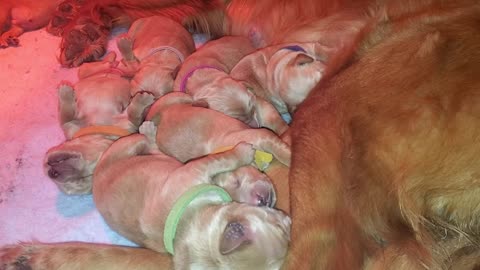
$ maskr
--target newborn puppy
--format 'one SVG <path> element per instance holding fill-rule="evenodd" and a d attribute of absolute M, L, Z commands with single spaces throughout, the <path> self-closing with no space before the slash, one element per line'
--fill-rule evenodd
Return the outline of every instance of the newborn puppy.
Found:
<path fill-rule="evenodd" d="M 116 68 L 115 56 L 114 53 L 107 55 L 104 61 L 85 64 L 79 70 L 78 75 L 80 80 L 73 86 L 68 83 L 62 83 L 59 88 L 59 116 L 61 125 L 67 141 L 48 150 L 44 162 L 44 169 L 46 173 L 57 185 L 62 191 L 68 194 L 82 194 L 91 192 L 91 184 L 93 171 L 100 156 L 114 141 L 120 137 L 136 132 L 146 113 L 146 109 L 152 104 L 154 99 L 152 95 L 147 93 L 138 93 L 131 99 L 130 92 L 130 84 L 128 80 L 122 77 L 122 73 Z"/>
<path fill-rule="evenodd" d="M 229 72 L 237 63 L 242 58 L 255 50 L 247 38 L 238 36 L 227 36 L 222 38 L 208 42 L 187 58 L 178 73 L 174 87 L 175 91 L 179 91 L 187 93 L 193 96 L 195 103 L 199 103 L 212 109 L 223 113 L 246 123 L 252 127 L 267 127 L 279 134 L 283 133 L 288 127 L 270 104 L 264 100 L 258 99 L 241 83 L 233 79 L 229 76 Z"/>
<path fill-rule="evenodd" d="M 283 141 L 275 134 L 271 131 L 264 128 L 252 129 L 244 123 L 219 112 L 207 108 L 192 106 L 192 99 L 189 95 L 178 92 L 174 92 L 166 95 L 154 103 L 147 114 L 146 119 L 152 121 L 157 125 L 158 129 L 156 136 L 158 146 L 162 152 L 174 157 L 183 162 L 185 162 L 235 145 L 242 141 L 247 142 L 255 146 L 255 148 L 272 154 L 277 160 L 286 165 L 290 164 L 291 153 L 289 145 Z"/>
<path fill-rule="evenodd" d="M 323 76 L 326 68 L 325 62 L 328 54 L 335 51 L 318 43 L 302 43 L 300 44 L 291 44 L 277 45 L 264 48 L 246 56 L 233 68 L 230 74 L 234 79 L 241 81 L 256 95 L 263 98 L 273 104 L 278 111 L 282 114 L 293 113 L 298 105 L 307 97 L 313 87 L 316 86 Z"/>
<path fill-rule="evenodd" d="M 41 1 L 27 0 L 2 0 L 0 3 L 0 48 L 19 45 L 18 37 L 26 31 L 32 31 L 43 27 L 47 25 L 54 12 L 56 7 L 60 0 L 45 0 Z"/>
<path fill-rule="evenodd" d="M 255 149 L 249 144 L 241 143 L 232 150 L 200 158 L 184 164 L 158 151 L 155 141 L 155 128 L 152 122 L 145 122 L 140 128 L 140 133 L 125 137 L 115 142 L 103 155 L 95 171 L 93 193 L 96 205 L 109 226 L 124 236 L 140 245 L 159 252 L 168 252 L 174 255 L 175 269 L 278 269 L 282 262 L 288 246 L 290 219 L 282 212 L 265 207 L 255 207 L 248 204 L 232 203 L 231 199 L 251 203 L 249 197 L 255 193 L 255 186 L 264 184 L 264 177 L 251 183 L 251 178 L 243 172 L 235 173 L 253 162 Z M 244 190 L 239 187 L 244 185 L 250 187 Z"/>
<path fill-rule="evenodd" d="M 132 94 L 142 91 L 147 91 L 152 93 L 157 98 L 169 92 L 173 91 L 173 86 L 176 74 L 185 57 L 191 54 L 195 49 L 195 45 L 191 34 L 179 23 L 166 17 L 160 16 L 154 16 L 136 20 L 130 28 L 127 34 L 117 40 L 117 46 L 122 54 L 126 72 L 132 76 Z"/>

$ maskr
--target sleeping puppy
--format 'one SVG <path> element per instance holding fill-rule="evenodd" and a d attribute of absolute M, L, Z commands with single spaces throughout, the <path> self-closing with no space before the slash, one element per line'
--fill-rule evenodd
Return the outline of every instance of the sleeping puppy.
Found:
<path fill-rule="evenodd" d="M 125 137 L 115 142 L 103 155 L 95 171 L 93 193 L 96 206 L 110 227 L 129 239 L 140 245 L 158 252 L 168 252 L 174 255 L 174 269 L 279 269 L 286 252 L 288 244 L 290 219 L 282 212 L 265 207 L 259 207 L 231 202 L 232 200 L 260 205 L 271 204 L 265 201 L 258 204 L 256 196 L 256 185 L 265 185 L 265 177 L 256 177 L 255 170 L 242 170 L 253 162 L 255 150 L 252 145 L 241 143 L 229 151 L 200 158 L 184 164 L 173 158 L 158 151 L 155 140 L 156 129 L 152 122 L 145 122 L 140 128 L 140 133 Z"/>
<path fill-rule="evenodd" d="M 282 163 L 288 166 L 290 163 L 291 154 L 289 145 L 286 143 L 270 130 L 263 128 L 252 129 L 244 123 L 219 112 L 207 108 L 192 106 L 192 98 L 187 94 L 179 92 L 174 92 L 164 96 L 153 104 L 146 117 L 146 120 L 151 120 L 157 125 L 158 129 L 156 136 L 159 149 L 163 152 L 178 159 L 182 162 L 186 162 L 193 159 L 210 154 L 235 145 L 242 141 L 252 144 L 257 149 L 271 154 Z"/>
<path fill-rule="evenodd" d="M 324 75 L 329 55 L 335 53 L 335 49 L 331 49 L 318 43 L 298 43 L 292 44 L 276 45 L 260 49 L 240 60 L 230 73 L 231 77 L 242 82 L 256 95 L 272 103 L 281 114 L 293 113 L 298 105 L 304 100 L 314 86 L 318 84 Z"/>
<path fill-rule="evenodd" d="M 173 91 L 173 86 L 176 74 L 184 59 L 192 53 L 195 49 L 195 45 L 191 34 L 179 23 L 166 17 L 160 16 L 154 16 L 136 20 L 129 29 L 128 33 L 117 40 L 117 45 L 123 57 L 123 63 L 126 65 L 125 72 L 132 76 L 132 95 L 138 92 L 145 91 L 152 93 L 157 98 L 169 92 Z"/>
<path fill-rule="evenodd" d="M 54 243 L 50 244 L 34 243 L 23 243 L 0 248 L 0 262 L 7 266 L 7 270 L 16 265 L 28 266 L 33 270 L 41 270 L 48 266 L 48 269 L 55 270 L 65 269 L 74 270 L 90 269 L 121 270 L 137 269 L 142 270 L 167 269 L 174 269 L 172 260 L 172 257 L 165 253 L 161 253 L 145 248 L 137 248 L 87 243 L 68 242 L 66 243 Z M 288 167 L 274 159 L 265 172 L 274 183 L 278 199 L 275 204 L 275 208 L 280 209 L 287 213 L 289 205 L 288 195 Z M 231 269 L 257 269 L 261 270 L 270 269 L 261 265 L 256 266 L 239 264 L 237 268 Z M 217 181 L 220 176 L 228 177 L 231 172 L 219 174 L 215 177 Z M 208 265 L 200 269 L 207 269 L 213 267 L 217 270 L 222 267 Z M 244 261 L 253 263 L 255 257 L 250 257 Z M 264 246 L 271 247 L 273 241 Z M 181 257 L 177 251 L 175 257 Z M 230 220 L 240 215 L 235 214 Z M 262 238 L 264 233 L 259 234 Z M 287 231 L 289 227 L 284 227 Z M 181 267 L 175 269 L 185 269 Z M 238 252 L 234 251 L 232 255 Z M 77 255 L 81 253 L 81 257 Z"/>
<path fill-rule="evenodd" d="M 229 72 L 237 63 L 241 59 L 246 55 L 252 53 L 254 49 L 248 39 L 244 37 L 232 36 L 228 36 L 208 42 L 187 58 L 178 73 L 174 87 L 175 91 L 180 91 L 192 95 L 195 103 L 202 103 L 212 109 L 223 113 L 244 122 L 252 127 L 265 127 L 269 128 L 278 134 L 283 133 L 288 127 L 282 120 L 280 116 L 269 103 L 262 99 L 258 99 L 241 83 L 233 79 L 229 76 Z"/>
<path fill-rule="evenodd" d="M 60 0 L 47 0 L 43 1 L 27 0 L 2 0 L 0 3 L 0 48 L 5 48 L 11 46 L 18 46 L 19 42 L 18 37 L 26 31 L 30 31 L 39 29 L 47 25 L 53 14 L 57 5 L 62 1 Z"/>
<path fill-rule="evenodd" d="M 59 119 L 66 138 L 65 142 L 48 150 L 44 162 L 44 169 L 47 175 L 56 183 L 60 190 L 67 194 L 83 194 L 91 192 L 91 184 L 93 171 L 102 153 L 118 138 L 136 132 L 143 121 L 147 108 L 153 103 L 154 99 L 152 95 L 144 92 L 138 93 L 131 99 L 130 92 L 130 84 L 128 80 L 122 77 L 122 73 L 116 68 L 115 54 L 108 54 L 102 62 L 89 63 L 81 67 L 78 72 L 79 80 L 74 86 L 66 82 L 62 83 L 59 88 Z"/>

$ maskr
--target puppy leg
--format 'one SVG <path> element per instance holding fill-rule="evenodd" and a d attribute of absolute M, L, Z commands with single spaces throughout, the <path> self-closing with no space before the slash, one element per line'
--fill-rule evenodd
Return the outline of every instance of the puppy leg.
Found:
<path fill-rule="evenodd" d="M 261 150 L 270 153 L 278 160 L 282 163 L 288 166 L 290 165 L 291 157 L 291 151 L 289 146 L 276 135 L 271 131 L 267 129 L 259 128 L 261 129 L 249 129 L 236 132 L 231 134 L 228 138 L 230 140 L 230 144 L 234 144 L 235 142 L 244 141 L 254 145 L 255 149 Z"/>
<path fill-rule="evenodd" d="M 73 85 L 66 81 L 60 83 L 58 90 L 58 95 L 59 101 L 58 105 L 59 117 L 59 121 L 62 128 L 66 137 L 66 138 L 70 139 L 76 131 L 80 128 L 77 120 L 75 119 L 76 115 L 76 100 Z"/>
<path fill-rule="evenodd" d="M 0 250 L 0 269 L 5 270 L 25 269 L 36 270 L 48 269 L 53 270 L 66 270 L 99 269 L 109 270 L 134 269 L 146 270 L 161 269 L 173 269 L 172 261 L 170 256 L 142 248 L 125 247 L 76 242 L 68 242 L 70 243 L 46 244 L 35 243 L 33 244 L 23 244 L 1 247 Z"/>
<path fill-rule="evenodd" d="M 129 62 L 132 61 L 137 61 L 137 60 L 133 52 L 133 46 L 134 40 L 130 37 L 127 35 L 123 35 L 117 39 L 117 46 L 124 60 Z"/>
<path fill-rule="evenodd" d="M 132 99 L 127 109 L 128 118 L 131 123 L 136 127 L 140 126 L 144 120 L 148 110 L 155 100 L 153 94 L 146 92 L 137 92 Z"/>
<path fill-rule="evenodd" d="M 277 134 L 281 135 L 287 130 L 289 126 L 287 124 L 282 118 L 278 111 L 276 110 L 274 106 L 262 98 L 257 96 L 256 101 L 256 112 L 258 121 L 260 126 L 268 128 Z"/>
<path fill-rule="evenodd" d="M 170 176 L 173 177 L 188 177 L 193 177 L 197 179 L 201 182 L 209 182 L 213 184 L 212 180 L 215 175 L 225 172 L 232 171 L 243 166 L 249 165 L 253 162 L 255 150 L 252 145 L 244 142 L 241 142 L 235 146 L 232 150 L 226 151 L 221 153 L 208 155 L 202 158 L 188 162 L 181 170 L 176 171 L 175 176 Z"/>
<path fill-rule="evenodd" d="M 94 173 L 100 172 L 112 164 L 119 160 L 128 158 L 137 155 L 156 154 L 160 153 L 155 143 L 154 145 L 148 137 L 142 134 L 133 134 L 125 137 L 113 144 L 105 151 L 100 160 Z"/>

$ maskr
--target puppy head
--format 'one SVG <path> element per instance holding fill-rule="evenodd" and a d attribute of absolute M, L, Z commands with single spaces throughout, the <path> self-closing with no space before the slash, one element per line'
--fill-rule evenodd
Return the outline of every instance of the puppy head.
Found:
<path fill-rule="evenodd" d="M 300 51 L 293 51 L 286 49 L 282 49 L 273 56 L 267 66 L 267 72 L 269 87 L 279 95 L 289 108 L 294 108 L 304 100 L 310 92 L 318 83 L 321 79 L 325 70 L 325 66 L 324 62 L 318 60 L 313 56 Z"/>
<path fill-rule="evenodd" d="M 279 269 L 286 255 L 290 236 L 290 218 L 282 212 L 271 208 L 263 207 L 258 207 L 233 202 L 227 204 L 211 206 L 206 210 L 198 212 L 190 222 L 189 229 L 181 233 L 181 238 L 175 240 L 175 254 L 174 259 L 175 269 Z"/>
<path fill-rule="evenodd" d="M 275 205 L 276 199 L 274 188 L 269 177 L 261 172 L 256 168 L 252 166 L 244 166 L 232 171 L 223 173 L 216 175 L 213 179 L 214 183 L 225 189 L 231 195 L 233 200 L 251 205 L 273 207 Z"/>
<path fill-rule="evenodd" d="M 178 67 L 173 69 L 167 66 L 161 66 L 157 64 L 149 64 L 147 65 L 142 65 L 133 78 L 131 82 L 132 86 L 132 95 L 138 92 L 145 91 L 152 93 L 156 99 L 157 99 L 168 93 L 173 91 L 173 87 L 176 76 L 178 72 Z"/>
<path fill-rule="evenodd" d="M 209 108 L 223 113 L 231 117 L 239 120 L 247 124 L 252 127 L 258 128 L 259 126 L 258 122 L 255 116 L 255 107 L 256 97 L 252 92 L 248 90 L 246 86 L 239 82 L 229 77 L 225 77 L 218 80 L 213 81 L 210 86 L 209 89 L 200 94 L 194 96 L 195 102 L 203 101 L 207 103 Z"/>
<path fill-rule="evenodd" d="M 67 194 L 87 194 L 91 193 L 92 185 L 92 175 L 98 161 L 103 153 L 114 141 L 101 135 L 86 135 L 65 142 L 48 150 L 45 157 L 43 167 L 47 176 L 54 181 L 61 191 Z"/>

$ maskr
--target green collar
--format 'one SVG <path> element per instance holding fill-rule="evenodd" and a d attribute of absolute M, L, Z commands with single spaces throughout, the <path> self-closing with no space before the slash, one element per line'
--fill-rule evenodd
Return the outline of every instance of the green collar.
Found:
<path fill-rule="evenodd" d="M 175 237 L 177 226 L 179 222 L 181 217 L 188 206 L 192 201 L 200 195 L 210 192 L 214 192 L 219 195 L 223 202 L 231 202 L 232 199 L 228 193 L 222 188 L 218 186 L 210 184 L 200 184 L 191 188 L 181 195 L 177 200 L 168 215 L 165 224 L 164 233 L 164 244 L 165 248 L 170 254 L 174 255 L 174 249 L 173 245 Z"/>

